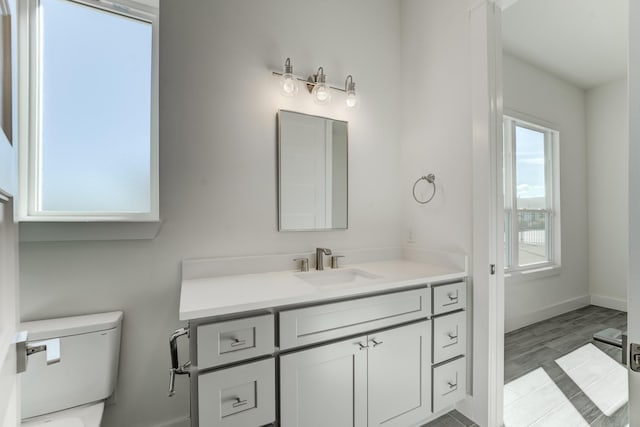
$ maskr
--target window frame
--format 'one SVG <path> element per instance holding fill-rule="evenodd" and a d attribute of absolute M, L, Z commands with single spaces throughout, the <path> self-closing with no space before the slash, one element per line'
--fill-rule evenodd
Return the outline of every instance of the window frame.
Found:
<path fill-rule="evenodd" d="M 506 274 L 524 274 L 561 268 L 561 237 L 559 148 L 560 134 L 555 125 L 514 112 L 504 113 L 503 120 L 504 142 L 503 146 L 504 152 L 504 205 L 505 231 L 505 265 L 504 270 Z M 539 210 L 546 213 L 547 222 L 546 239 L 548 261 L 519 266 L 518 235 L 519 222 L 515 220 L 517 213 L 516 168 L 516 157 L 515 142 L 516 126 L 543 133 L 545 140 L 545 193 L 546 207 Z"/>
<path fill-rule="evenodd" d="M 149 23 L 152 27 L 150 133 L 150 212 L 45 211 L 39 210 L 39 200 L 42 138 L 41 131 L 41 71 L 40 51 L 41 37 L 39 30 L 42 18 L 39 9 L 40 0 L 20 0 L 16 3 L 18 23 L 18 118 L 19 162 L 19 185 L 18 222 L 159 222 L 159 92 L 158 88 L 159 50 L 159 9 L 125 0 L 106 2 L 98 0 L 65 0 L 75 3 Z"/>

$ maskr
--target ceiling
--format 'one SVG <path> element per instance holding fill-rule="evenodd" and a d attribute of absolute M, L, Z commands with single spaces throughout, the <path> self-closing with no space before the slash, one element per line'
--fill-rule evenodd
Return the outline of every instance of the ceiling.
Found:
<path fill-rule="evenodd" d="M 575 84 L 579 87 L 587 89 L 627 76 L 628 0 L 508 0 L 503 2 L 503 17 L 502 26 L 503 46 L 506 52 Z"/>

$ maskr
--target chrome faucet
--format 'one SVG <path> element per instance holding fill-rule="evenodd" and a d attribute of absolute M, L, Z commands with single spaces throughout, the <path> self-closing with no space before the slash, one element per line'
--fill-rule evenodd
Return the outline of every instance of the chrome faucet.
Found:
<path fill-rule="evenodd" d="M 316 270 L 320 270 L 318 271 L 324 270 L 324 262 L 323 255 L 331 255 L 332 253 L 330 249 L 326 248 L 316 248 Z"/>

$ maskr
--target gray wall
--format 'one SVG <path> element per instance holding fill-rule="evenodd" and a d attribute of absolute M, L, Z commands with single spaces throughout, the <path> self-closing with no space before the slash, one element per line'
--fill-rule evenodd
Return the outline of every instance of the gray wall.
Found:
<path fill-rule="evenodd" d="M 561 209 L 561 269 L 552 275 L 530 275 L 505 279 L 505 328 L 509 331 L 590 303 L 587 273 L 587 180 L 586 157 L 587 153 L 586 132 L 585 94 L 583 90 L 512 56 L 504 55 L 503 66 L 504 108 L 547 123 L 560 133 L 560 187 Z"/>
<path fill-rule="evenodd" d="M 163 223 L 157 239 L 145 241 L 106 241 L 23 243 L 20 248 L 22 317 L 27 320 L 119 309 L 125 312 L 120 372 L 115 405 L 107 407 L 104 425 L 133 427 L 169 424 L 188 415 L 187 379 L 178 379 L 178 396 L 166 398 L 169 362 L 167 340 L 169 333 L 181 325 L 178 318 L 181 258 L 309 251 L 320 245 L 338 250 L 400 245 L 402 233 L 400 170 L 398 65 L 400 61 L 400 6 L 396 0 L 331 0 L 320 2 L 289 0 L 212 1 L 208 0 L 162 0 L 160 6 L 160 210 Z M 276 111 L 281 108 L 349 120 L 349 222 L 350 230 L 318 233 L 278 233 L 276 213 Z M 296 74 L 309 75 L 322 65 L 331 83 L 341 86 L 347 74 L 352 74 L 362 95 L 360 108 L 347 113 L 338 94 L 330 106 L 315 106 L 302 87 L 296 99 L 280 97 L 276 79 L 269 70 L 280 70 L 286 57 L 291 56 Z"/>
<path fill-rule="evenodd" d="M 593 303 L 599 305 L 626 311 L 627 307 L 628 241 L 629 226 L 628 191 L 628 126 L 627 79 L 622 79 L 588 90 L 586 94 L 588 157 L 589 267 L 589 289 Z"/>

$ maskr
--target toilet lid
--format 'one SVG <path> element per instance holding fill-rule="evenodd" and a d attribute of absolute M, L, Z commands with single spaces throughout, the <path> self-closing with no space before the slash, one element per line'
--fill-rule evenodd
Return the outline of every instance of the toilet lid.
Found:
<path fill-rule="evenodd" d="M 37 417 L 24 421 L 21 425 L 24 427 L 99 427 L 104 409 L 104 402 L 100 402 L 93 404 L 69 409 Z"/>

